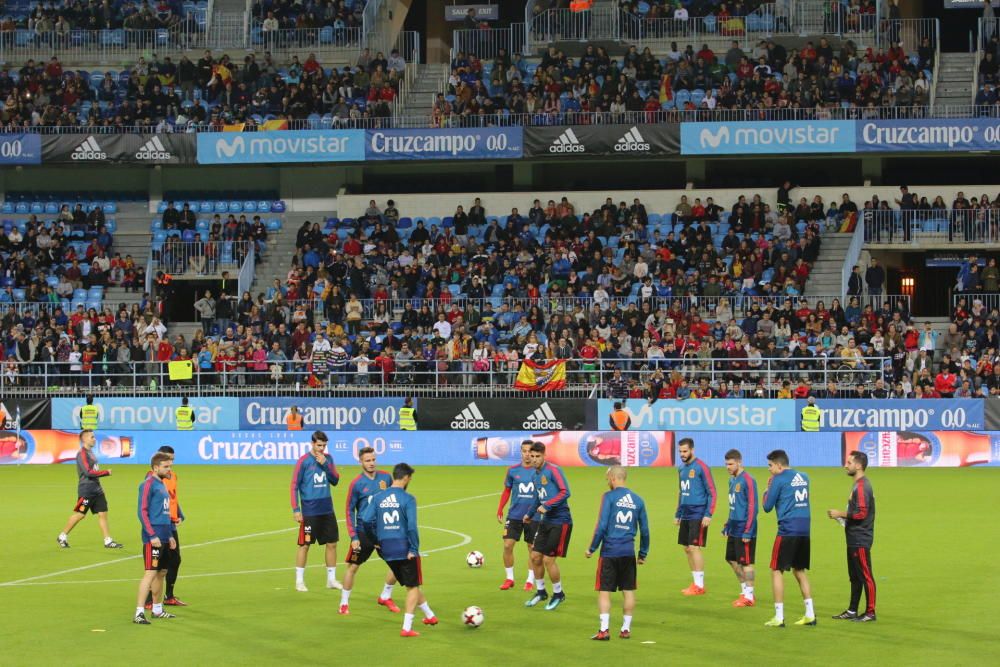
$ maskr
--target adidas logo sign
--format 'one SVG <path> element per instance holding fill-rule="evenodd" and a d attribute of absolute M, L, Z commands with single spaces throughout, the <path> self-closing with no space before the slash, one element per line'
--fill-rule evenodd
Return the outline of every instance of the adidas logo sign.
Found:
<path fill-rule="evenodd" d="M 556 416 L 547 402 L 543 402 L 522 424 L 522 428 L 526 430 L 538 430 L 563 429 L 563 424 Z"/>
<path fill-rule="evenodd" d="M 452 429 L 473 430 L 487 429 L 491 428 L 490 422 L 485 419 L 475 402 L 472 402 L 452 420 L 450 426 Z"/>
<path fill-rule="evenodd" d="M 630 494 L 626 494 L 616 502 L 616 506 L 629 509 L 636 509 L 636 506 Z"/>
<path fill-rule="evenodd" d="M 107 159 L 107 154 L 103 151 L 93 135 L 90 135 L 76 148 L 72 152 L 70 156 L 72 160 L 103 160 Z"/>
<path fill-rule="evenodd" d="M 400 505 L 395 496 L 395 494 L 391 494 L 380 502 L 379 507 L 382 508 L 399 508 Z"/>
<path fill-rule="evenodd" d="M 808 482 L 798 473 L 796 474 L 791 482 L 791 487 L 796 487 L 807 486 Z"/>
<path fill-rule="evenodd" d="M 549 148 L 549 153 L 583 153 L 586 149 L 576 136 L 572 128 L 568 128 L 554 141 L 553 141 Z"/>
<path fill-rule="evenodd" d="M 165 147 L 158 136 L 153 136 L 153 138 L 146 142 L 135 154 L 135 158 L 141 160 L 170 160 L 173 156 Z"/>
<path fill-rule="evenodd" d="M 650 144 L 645 141 L 637 127 L 633 126 L 628 132 L 615 143 L 614 148 L 614 152 L 629 152 L 650 151 Z"/>

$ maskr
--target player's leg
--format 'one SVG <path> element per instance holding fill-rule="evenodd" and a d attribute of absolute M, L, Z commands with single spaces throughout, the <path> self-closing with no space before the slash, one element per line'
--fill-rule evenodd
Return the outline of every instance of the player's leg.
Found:
<path fill-rule="evenodd" d="M 172 614 L 164 611 L 163 607 L 165 584 L 167 569 L 165 568 L 157 571 L 151 587 L 153 598 L 152 615 L 154 618 L 167 619 L 176 617 Z"/>
<path fill-rule="evenodd" d="M 86 514 L 75 510 L 70 516 L 60 536 L 67 536 L 75 527 L 79 523 L 85 518 Z"/>
<path fill-rule="evenodd" d="M 599 620 L 600 626 L 598 635 L 595 635 L 594 639 L 603 640 L 607 638 L 610 625 L 611 593 L 607 591 L 601 590 L 598 595 L 598 600 Z"/>
<path fill-rule="evenodd" d="M 516 544 L 515 540 L 508 537 L 503 538 L 503 551 L 502 558 L 505 571 L 505 579 L 501 586 L 501 590 L 508 590 L 513 587 L 514 581 L 514 549 Z"/>
<path fill-rule="evenodd" d="M 394 587 L 397 583 L 397 579 L 394 573 L 390 570 L 387 574 L 384 583 L 382 591 L 377 601 L 379 605 L 386 607 L 391 613 L 399 613 L 400 609 L 393 600 L 392 597 Z"/>
<path fill-rule="evenodd" d="M 171 563 L 167 570 L 166 579 L 165 604 L 172 606 L 186 606 L 186 604 L 176 598 L 174 589 L 178 576 L 181 559 L 180 545 L 178 533 L 175 529 L 173 535 L 177 547 L 173 551 Z"/>
<path fill-rule="evenodd" d="M 816 625 L 815 615 L 810 583 L 805 569 L 793 568 L 792 572 L 799 585 L 803 597 L 805 614 L 803 618 L 796 622 L 797 625 Z"/>
<path fill-rule="evenodd" d="M 101 532 L 106 543 L 111 541 L 111 537 L 109 528 L 108 515 L 107 511 L 102 511 L 97 513 L 98 520 Z"/>
<path fill-rule="evenodd" d="M 529 600 L 525 602 L 525 606 L 532 607 L 548 598 L 544 576 L 545 572 L 544 557 L 542 553 L 531 548 L 530 557 L 530 563 L 534 575 L 535 593 Z"/>
<path fill-rule="evenodd" d="M 755 569 L 753 565 L 742 565 L 744 593 L 743 594 L 744 598 L 752 605 L 755 601 Z"/>
<path fill-rule="evenodd" d="M 309 547 L 309 543 L 303 543 L 300 538 L 300 543 L 297 548 L 295 562 L 295 568 L 296 590 L 300 592 L 307 592 L 308 590 L 304 582 L 304 575 L 308 557 Z"/>
<path fill-rule="evenodd" d="M 623 620 L 619 638 L 630 638 L 630 628 L 633 616 L 636 601 L 635 590 L 623 590 Z"/>
<path fill-rule="evenodd" d="M 417 605 L 424 615 L 423 624 L 428 625 L 438 625 L 438 620 L 429 605 L 422 589 L 418 589 L 419 596 L 418 598 Z"/>
<path fill-rule="evenodd" d="M 325 544 L 325 560 L 327 572 L 327 588 L 342 588 L 342 584 L 336 579 L 337 549 L 337 542 L 334 542 Z"/>
<path fill-rule="evenodd" d="M 414 586 L 406 586 L 407 592 L 404 604 L 404 613 L 402 629 L 404 633 L 412 632 L 412 626 L 414 613 L 420 599 L 420 592 L 418 587 Z"/>
<path fill-rule="evenodd" d="M 727 561 L 733 570 L 736 577 L 740 585 L 741 591 L 740 600 L 745 593 L 746 587 L 745 578 L 742 565 L 740 565 L 738 561 Z M 739 600 L 738 600 L 733 603 L 735 607 Z"/>
<path fill-rule="evenodd" d="M 772 568 L 772 587 L 775 611 L 775 617 L 765 625 L 784 626 L 784 589 L 783 572 L 779 569 Z"/>
<path fill-rule="evenodd" d="M 353 563 L 348 563 L 345 576 L 342 582 L 343 587 L 342 598 L 344 597 L 345 593 L 349 599 L 350 593 L 353 589 L 355 577 L 360 565 Z"/>
<path fill-rule="evenodd" d="M 529 591 L 534 588 L 535 578 L 535 574 L 534 569 L 531 563 L 531 557 L 532 547 L 537 529 L 534 523 L 524 526 L 524 539 L 526 548 L 527 560 L 528 564 L 525 583 L 523 589 Z"/>
<path fill-rule="evenodd" d="M 858 608 L 860 603 L 861 596 L 864 589 L 864 580 L 858 555 L 858 548 L 854 547 L 847 547 L 847 563 L 850 586 L 850 598 L 848 607 L 844 612 L 832 617 L 836 620 L 852 620 L 857 617 Z"/>
<path fill-rule="evenodd" d="M 866 611 L 864 616 L 858 619 L 863 620 L 869 619 L 874 620 L 875 616 L 876 600 L 876 586 L 872 570 L 871 561 L 870 548 L 866 547 L 858 547 L 858 551 L 864 585 L 866 601 Z"/>

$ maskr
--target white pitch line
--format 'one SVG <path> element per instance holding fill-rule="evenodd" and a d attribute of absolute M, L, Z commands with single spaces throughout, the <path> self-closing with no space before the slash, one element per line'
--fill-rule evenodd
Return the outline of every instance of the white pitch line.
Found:
<path fill-rule="evenodd" d="M 114 579 L 75 581 L 62 581 L 50 582 L 34 581 L 12 582 L 2 585 L 9 586 L 39 586 L 100 584 L 130 582 L 134 584 L 136 577 Z M 212 573 L 186 574 L 183 579 L 201 578 L 221 576 L 229 576 L 292 571 L 293 567 L 282 567 L 278 568 L 272 568 Z M 421 552 L 425 555 L 459 548 L 471 543 L 473 537 L 457 531 L 430 526 L 418 526 L 425 530 L 433 530 L 451 534 L 461 537 L 462 541 L 458 543 Z M 316 564 L 308 567 L 316 568 L 325 567 L 325 565 Z"/>
<path fill-rule="evenodd" d="M 138 554 L 92 564 L 6 582 L 0 582 L 0 587 L 19 585 L 29 582 L 87 570 L 118 563 L 141 558 L 142 554 Z M 298 530 L 293 527 L 224 538 L 188 545 L 182 545 L 185 550 L 242 540 L 273 535 Z M 418 506 L 418 509 L 427 509 L 455 504 L 495 496 L 495 493 L 489 493 L 426 505 Z"/>

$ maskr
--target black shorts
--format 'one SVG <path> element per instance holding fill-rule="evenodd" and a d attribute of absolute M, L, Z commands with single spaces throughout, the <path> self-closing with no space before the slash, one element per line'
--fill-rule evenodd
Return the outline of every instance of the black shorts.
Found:
<path fill-rule="evenodd" d="M 756 538 L 751 538 L 748 542 L 744 542 L 742 538 L 729 535 L 726 547 L 726 560 L 729 562 L 735 562 L 741 565 L 753 565 L 755 562 Z"/>
<path fill-rule="evenodd" d="M 537 522 L 525 523 L 521 520 L 512 519 L 508 518 L 505 522 L 504 527 L 503 540 L 509 540 L 520 541 L 523 534 L 523 540 L 531 545 L 534 541 L 537 530 Z"/>
<path fill-rule="evenodd" d="M 637 590 L 637 561 L 635 556 L 621 556 L 619 557 L 599 557 L 595 590 L 611 592 Z"/>
<path fill-rule="evenodd" d="M 85 515 L 88 511 L 94 514 L 108 511 L 108 504 L 104 492 L 97 495 L 89 497 L 79 497 L 74 509 L 74 511 Z"/>
<path fill-rule="evenodd" d="M 531 551 L 540 553 L 545 556 L 556 557 L 566 557 L 572 531 L 572 523 L 560 524 L 541 523 L 536 528 L 536 533 L 532 542 Z"/>
<path fill-rule="evenodd" d="M 161 540 L 161 547 L 156 547 L 149 543 L 144 543 L 143 547 L 144 569 L 154 571 L 167 570 L 175 567 L 175 563 L 178 558 L 178 551 L 175 549 L 170 549 L 168 545 Z"/>
<path fill-rule="evenodd" d="M 351 550 L 346 559 L 347 564 L 361 565 L 365 563 L 371 556 L 375 549 L 375 545 L 371 538 L 366 531 L 362 530 L 357 533 L 356 538 L 360 543 L 357 551 Z"/>
<path fill-rule="evenodd" d="M 707 528 L 701 525 L 702 519 L 682 519 L 678 527 L 678 544 L 685 546 L 693 546 L 704 547 L 707 543 Z"/>
<path fill-rule="evenodd" d="M 298 546 L 310 545 L 314 543 L 318 544 L 337 543 L 339 539 L 339 529 L 336 517 L 334 513 L 324 515 L 310 516 L 303 516 L 298 535 Z"/>
<path fill-rule="evenodd" d="M 776 536 L 772 552 L 770 569 L 784 572 L 790 569 L 799 570 L 807 570 L 810 566 L 810 536 Z"/>
<path fill-rule="evenodd" d="M 388 566 L 395 576 L 399 584 L 410 589 L 422 585 L 422 580 L 421 559 L 417 557 L 412 559 L 387 561 Z"/>

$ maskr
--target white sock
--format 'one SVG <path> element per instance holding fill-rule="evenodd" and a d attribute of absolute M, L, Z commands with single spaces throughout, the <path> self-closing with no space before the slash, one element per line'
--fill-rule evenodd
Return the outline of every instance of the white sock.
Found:
<path fill-rule="evenodd" d="M 632 621 L 632 615 L 623 615 L 622 631 L 626 631 L 630 630 L 630 626 Z"/>
<path fill-rule="evenodd" d="M 65 541 L 68 539 L 68 535 L 66 533 L 62 532 L 59 535 L 59 539 Z"/>
<path fill-rule="evenodd" d="M 754 587 L 749 585 L 745 587 L 744 597 L 752 602 L 754 599 Z"/>
<path fill-rule="evenodd" d="M 331 567 L 327 566 L 328 581 L 336 581 L 336 566 Z"/>
<path fill-rule="evenodd" d="M 136 616 L 142 615 L 144 612 L 144 607 L 140 606 L 136 608 Z"/>
<path fill-rule="evenodd" d="M 304 575 L 305 567 L 295 567 L 296 583 L 304 583 Z"/>
<path fill-rule="evenodd" d="M 154 615 L 162 614 L 163 610 L 163 606 L 162 603 L 154 603 L 152 607 L 152 611 Z"/>
<path fill-rule="evenodd" d="M 528 583 L 532 583 L 532 585 L 535 581 L 535 576 L 533 570 L 529 569 L 527 575 L 526 582 Z"/>
<path fill-rule="evenodd" d="M 513 580 L 514 578 L 514 568 L 512 567 L 505 567 L 505 578 L 508 580 Z"/>
<path fill-rule="evenodd" d="M 110 537 L 105 537 L 104 539 L 104 543 L 105 545 L 109 544 L 113 542 L 113 539 Z"/>
<path fill-rule="evenodd" d="M 430 618 L 434 616 L 433 612 L 429 606 L 429 604 L 425 602 L 419 606 L 420 610 L 425 614 L 425 618 Z"/>
<path fill-rule="evenodd" d="M 380 597 L 385 600 L 391 599 L 393 590 L 394 584 L 385 584 L 382 593 Z"/>
<path fill-rule="evenodd" d="M 341 590 L 341 599 L 340 603 L 342 607 L 349 604 L 349 599 L 352 591 L 345 589 Z"/>
<path fill-rule="evenodd" d="M 704 588 L 704 571 L 692 571 L 693 578 L 694 584 L 700 588 Z"/>
<path fill-rule="evenodd" d="M 538 592 L 544 592 L 546 587 L 544 579 L 534 581 L 535 585 Z"/>
<path fill-rule="evenodd" d="M 747 586 L 745 582 L 741 582 L 741 594 L 745 596 L 746 592 Z"/>
<path fill-rule="evenodd" d="M 606 613 L 599 614 L 600 624 L 600 631 L 604 632 L 609 629 L 610 621 L 610 614 Z"/>
<path fill-rule="evenodd" d="M 775 618 L 780 621 L 783 621 L 784 619 L 783 603 L 775 603 Z"/>
<path fill-rule="evenodd" d="M 805 606 L 805 614 L 807 617 L 814 618 L 815 616 L 813 602 L 814 601 L 810 598 L 804 600 Z"/>
<path fill-rule="evenodd" d="M 562 588 L 561 581 L 555 582 L 557 581 L 553 581 L 552 583 L 553 593 L 556 594 L 562 593 Z"/>
<path fill-rule="evenodd" d="M 404 616 L 402 630 L 408 631 L 412 629 L 413 620 L 415 615 L 408 613 L 404 613 Z"/>

